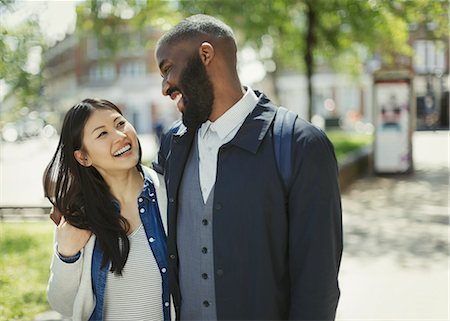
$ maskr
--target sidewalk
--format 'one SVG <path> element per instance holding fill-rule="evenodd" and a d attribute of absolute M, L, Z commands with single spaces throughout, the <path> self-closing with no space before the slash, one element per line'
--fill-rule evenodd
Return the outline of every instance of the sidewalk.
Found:
<path fill-rule="evenodd" d="M 449 243 L 449 211 L 448 207 L 449 187 L 448 157 L 449 147 L 449 131 L 445 132 L 415 132 L 414 137 L 414 158 L 415 170 L 413 174 L 404 176 L 369 177 L 359 180 L 343 195 L 344 225 L 344 253 L 341 267 L 340 284 L 342 294 L 338 309 L 337 319 L 342 321 L 353 320 L 449 320 L 449 267 L 448 263 Z"/>
<path fill-rule="evenodd" d="M 448 209 L 449 185 L 448 159 L 449 145 L 449 132 L 415 132 L 414 137 L 414 150 L 415 170 L 413 174 L 381 177 L 368 177 L 358 181 L 348 188 L 342 196 L 344 216 L 344 252 L 340 275 L 341 297 L 337 313 L 337 321 L 392 320 L 449 320 L 448 308 L 449 296 L 449 268 L 448 261 L 449 213 Z M 36 320 L 42 321 L 61 320 L 57 314 L 40 315 Z"/>

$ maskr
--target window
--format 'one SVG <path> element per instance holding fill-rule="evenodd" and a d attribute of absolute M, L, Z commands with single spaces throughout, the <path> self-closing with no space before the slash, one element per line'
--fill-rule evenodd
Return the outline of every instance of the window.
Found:
<path fill-rule="evenodd" d="M 130 61 L 123 63 L 120 68 L 120 75 L 126 77 L 133 77 L 142 76 L 146 74 L 146 66 L 144 61 Z"/>
<path fill-rule="evenodd" d="M 414 44 L 415 53 L 414 60 L 414 68 L 417 73 L 439 73 L 443 72 L 446 68 L 445 61 L 445 46 L 443 41 L 425 40 L 417 40 Z"/>
<path fill-rule="evenodd" d="M 108 80 L 114 80 L 115 76 L 115 68 L 113 64 L 109 63 L 108 64 L 96 65 L 91 66 L 89 70 L 89 80 L 93 81 Z"/>

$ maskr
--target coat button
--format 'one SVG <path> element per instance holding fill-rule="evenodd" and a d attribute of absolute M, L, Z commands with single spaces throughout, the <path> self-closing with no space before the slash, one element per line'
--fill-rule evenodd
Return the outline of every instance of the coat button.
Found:
<path fill-rule="evenodd" d="M 221 203 L 217 203 L 215 207 L 217 210 L 223 209 L 222 208 L 222 204 Z"/>
<path fill-rule="evenodd" d="M 174 198 L 170 197 L 169 200 L 170 203 L 174 203 Z"/>
<path fill-rule="evenodd" d="M 170 254 L 169 258 L 170 256 L 170 259 L 174 260 L 176 257 L 174 254 Z"/>
<path fill-rule="evenodd" d="M 218 269 L 216 272 L 218 276 L 223 276 L 223 272 L 224 273 L 222 269 Z"/>

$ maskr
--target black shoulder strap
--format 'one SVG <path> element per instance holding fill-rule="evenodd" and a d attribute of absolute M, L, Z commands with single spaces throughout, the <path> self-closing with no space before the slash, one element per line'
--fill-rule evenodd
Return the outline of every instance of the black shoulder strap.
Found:
<path fill-rule="evenodd" d="M 289 111 L 283 107 L 279 107 L 277 110 L 274 122 L 273 133 L 273 137 L 275 156 L 279 173 L 282 178 L 285 191 L 289 191 L 292 168 L 292 140 L 295 121 L 298 116 L 294 113 Z"/>

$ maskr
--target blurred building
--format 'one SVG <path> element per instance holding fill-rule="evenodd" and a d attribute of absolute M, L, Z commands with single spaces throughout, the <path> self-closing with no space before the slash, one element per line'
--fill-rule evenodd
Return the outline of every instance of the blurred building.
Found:
<path fill-rule="evenodd" d="M 347 74 L 339 74 L 322 67 L 314 74 L 312 79 L 314 91 L 313 104 L 314 115 L 319 117 L 324 123 L 315 123 L 327 128 L 342 127 L 353 129 L 357 126 L 363 131 L 371 131 L 371 126 L 365 126 L 372 123 L 372 79 L 370 74 L 366 74 L 360 75 L 357 79 Z M 306 119 L 308 111 L 307 98 L 307 81 L 306 76 L 294 73 L 286 73 L 279 77 L 277 84 L 279 94 L 280 104 L 299 114 L 302 118 Z"/>
<path fill-rule="evenodd" d="M 430 34 L 437 26 L 433 23 L 421 25 L 411 25 L 410 44 L 414 49 L 414 56 L 412 62 L 412 68 L 415 74 L 414 83 L 416 98 L 417 120 L 417 129 L 426 129 L 449 128 L 449 62 L 450 58 L 449 51 L 449 41 L 448 37 L 438 38 L 431 37 Z"/>
<path fill-rule="evenodd" d="M 340 74 L 335 72 L 325 64 L 318 64 L 316 71 L 312 78 L 314 91 L 313 104 L 314 115 L 318 116 L 325 122 L 324 127 L 331 127 L 338 126 L 350 129 L 370 130 L 370 124 L 374 122 L 373 115 L 373 72 L 381 70 L 408 70 L 413 77 L 413 91 L 416 98 L 417 129 L 449 129 L 449 60 L 449 38 L 433 38 L 432 31 L 437 27 L 432 22 L 424 25 L 414 24 L 410 25 L 410 34 L 409 43 L 413 50 L 413 57 L 407 57 L 396 54 L 394 63 L 388 66 L 383 64 L 377 56 L 366 62 L 364 73 L 355 78 L 348 74 Z M 276 84 L 279 103 L 298 113 L 302 118 L 307 116 L 307 80 L 305 75 L 294 72 L 284 72 L 279 75 Z M 262 84 L 270 88 L 271 84 L 267 82 Z"/>
<path fill-rule="evenodd" d="M 81 36 L 75 34 L 69 35 L 63 40 L 57 43 L 45 53 L 44 58 L 45 62 L 44 73 L 46 80 L 44 92 L 47 103 L 46 109 L 56 112 L 62 116 L 70 107 L 85 98 L 103 98 L 111 101 L 120 107 L 127 119 L 131 121 L 139 133 L 149 133 L 161 125 L 166 125 L 178 116 L 176 110 L 169 99 L 161 95 L 161 78 L 154 57 L 154 46 L 148 44 L 155 43 L 160 34 L 152 29 L 147 29 L 140 32 L 130 32 L 125 30 L 119 35 L 123 40 L 123 47 L 113 56 L 99 46 L 97 38 L 91 34 Z"/>

